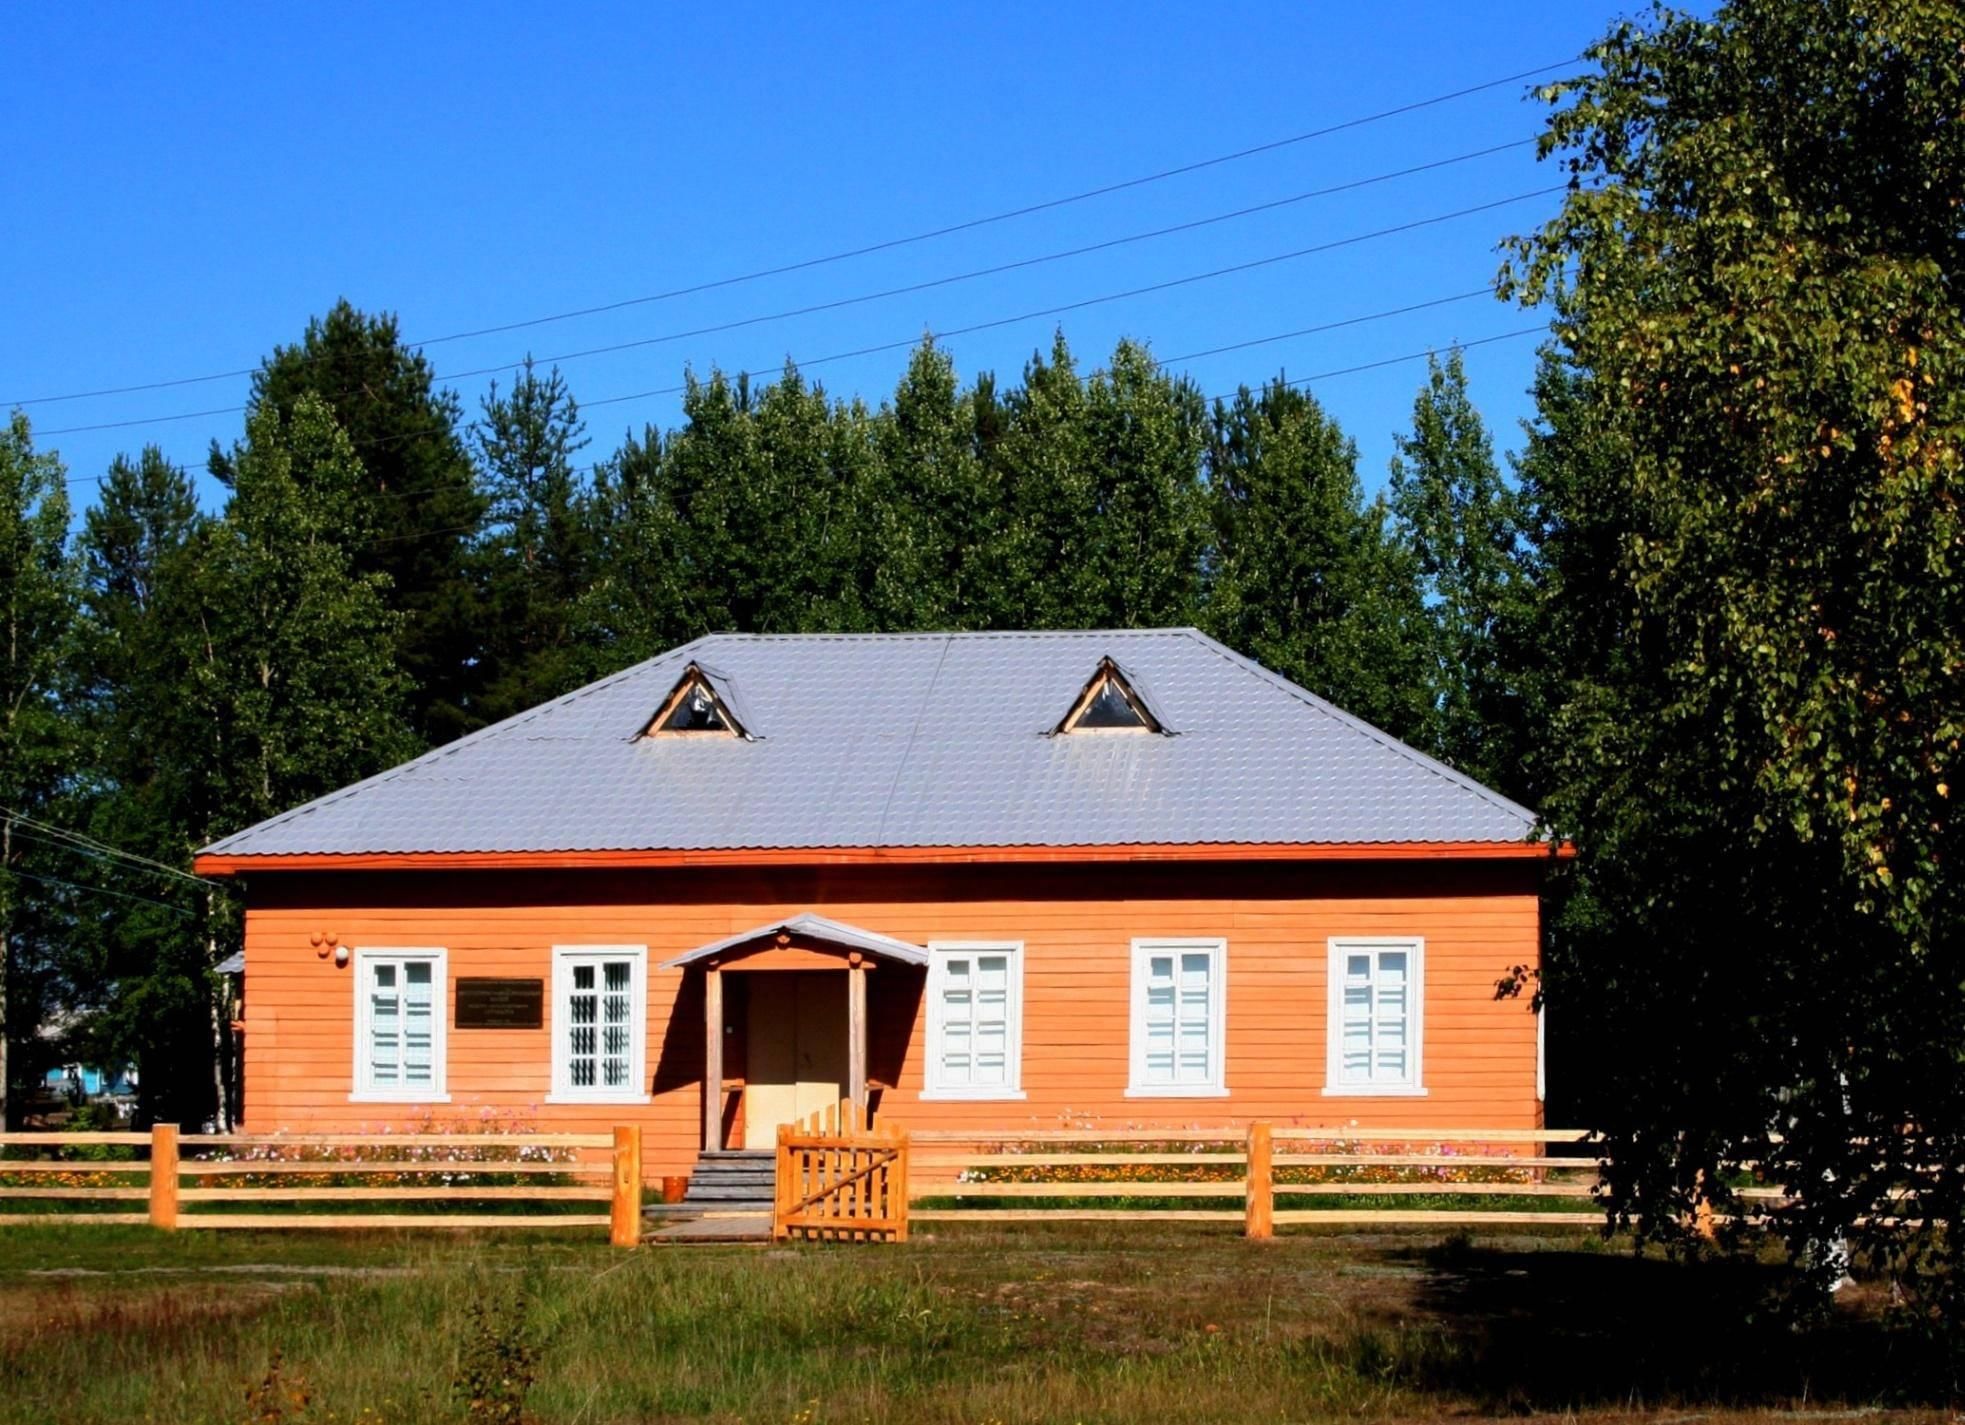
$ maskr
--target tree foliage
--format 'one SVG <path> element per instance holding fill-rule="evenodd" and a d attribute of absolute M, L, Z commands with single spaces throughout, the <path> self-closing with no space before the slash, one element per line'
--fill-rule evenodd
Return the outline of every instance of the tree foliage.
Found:
<path fill-rule="evenodd" d="M 65 469 L 55 456 L 35 449 L 28 419 L 16 412 L 0 434 L 0 1128 L 5 1127 L 11 1088 L 39 1066 L 29 1049 L 48 1011 L 48 951 L 63 915 L 63 899 L 44 844 L 17 817 L 42 815 L 58 797 L 80 749 L 63 709 L 60 690 L 78 606 L 78 584 L 68 538 L 69 509 Z"/>
<path fill-rule="evenodd" d="M 1517 244 L 1508 277 L 1525 297 L 1552 305 L 1557 336 L 1541 381 L 1545 428 L 1528 460 L 1555 652 L 1548 817 L 1582 852 L 1549 997 L 1599 1028 L 1597 1118 L 1610 1132 L 1616 1207 L 1662 1232 L 1698 1190 L 1727 1198 L 1728 1165 L 1751 1159 L 1795 1195 L 1779 1221 L 1826 1274 L 1832 1258 L 1810 1246 L 1851 1234 L 1907 1268 L 1945 1247 L 1935 1231 L 1872 1232 L 1876 1219 L 1958 1220 L 1965 1209 L 1965 980 L 1956 802 L 1965 725 L 1965 570 L 1960 517 L 1965 159 L 1965 14 L 1932 0 L 1734 0 L 1706 19 L 1664 10 L 1615 29 L 1589 53 L 1595 72 L 1556 86 L 1544 151 L 1567 164 L 1576 182 L 1556 220 Z M 1906 1272 L 1914 1287 L 1961 1278 Z"/>
<path fill-rule="evenodd" d="M 358 463 L 334 468 L 363 508 L 359 520 L 370 536 L 351 550 L 357 572 L 386 575 L 391 605 L 403 619 L 397 654 L 411 681 L 410 721 L 424 740 L 439 744 L 485 721 L 469 700 L 477 685 L 479 611 L 471 578 L 471 547 L 484 515 L 483 502 L 459 424 L 463 407 L 453 392 L 438 388 L 428 358 L 404 346 L 393 314 L 365 315 L 343 299 L 309 325 L 295 345 L 276 347 L 254 376 L 248 412 L 267 408 L 286 420 L 304 395 L 322 400 L 348 438 Z M 233 478 L 228 459 L 214 450 L 214 471 L 228 481 Z"/>
<path fill-rule="evenodd" d="M 1432 681 L 1422 602 L 1411 557 L 1392 536 L 1385 506 L 1362 498 L 1355 445 L 1309 393 L 1276 381 L 1254 394 L 1246 390 L 1216 411 L 1208 463 L 1214 533 L 1207 620 L 1216 637 L 1346 709 L 1401 736 L 1423 741 L 1432 730 Z"/>
<path fill-rule="evenodd" d="M 1395 437 L 1388 496 L 1401 541 L 1415 562 L 1431 645 L 1427 648 L 1430 727 L 1419 738 L 1459 770 L 1511 794 L 1527 794 L 1524 683 L 1534 640 L 1528 603 L 1532 588 L 1517 493 L 1503 477 L 1484 423 L 1470 396 L 1462 355 L 1454 350 L 1443 360 L 1430 358 L 1427 383 L 1415 397 L 1412 430 Z"/>

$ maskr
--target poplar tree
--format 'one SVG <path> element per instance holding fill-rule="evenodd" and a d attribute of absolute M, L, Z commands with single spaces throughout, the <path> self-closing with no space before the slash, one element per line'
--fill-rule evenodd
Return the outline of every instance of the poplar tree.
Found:
<path fill-rule="evenodd" d="M 529 358 L 504 396 L 494 382 L 471 433 L 487 503 L 486 526 L 477 551 L 481 569 L 481 692 L 472 712 L 483 722 L 497 721 L 572 689 L 601 671 L 577 638 L 575 609 L 592 576 L 593 532 L 585 482 L 573 459 L 588 444 L 578 405 L 557 367 L 541 376 Z"/>
<path fill-rule="evenodd" d="M 36 1066 L 32 1055 L 20 1053 L 42 1022 L 46 954 L 60 871 L 48 864 L 43 843 L 15 818 L 43 815 L 73 769 L 78 751 L 60 699 L 65 657 L 70 650 L 78 601 L 78 583 L 68 535 L 70 512 L 64 466 L 53 453 L 35 450 L 28 418 L 16 411 L 0 434 L 0 1125 L 7 1124 L 14 1090 Z"/>
<path fill-rule="evenodd" d="M 1208 516 L 1201 468 L 1207 444 L 1207 413 L 1204 399 L 1188 378 L 1167 376 L 1142 345 L 1121 340 L 1104 370 L 1094 373 L 1087 384 L 1084 415 L 1085 453 L 1093 484 L 1096 517 L 1087 533 L 1087 625 L 1124 628 L 1195 624 L 1201 609 L 1203 553 L 1208 541 Z"/>
<path fill-rule="evenodd" d="M 268 408 L 287 419 L 303 395 L 322 400 L 347 436 L 358 464 L 344 473 L 365 507 L 361 519 L 371 536 L 352 551 L 358 572 L 386 574 L 389 604 L 403 616 L 399 656 L 412 681 L 410 719 L 425 743 L 442 743 L 483 721 L 472 702 L 479 688 L 479 609 L 472 581 L 471 552 L 485 508 L 460 428 L 463 407 L 455 393 L 438 387 L 429 358 L 403 344 L 394 314 L 365 314 L 343 299 L 309 325 L 298 344 L 276 347 L 254 376 L 248 411 Z M 227 458 L 215 450 L 212 469 L 223 479 L 231 479 Z"/>
<path fill-rule="evenodd" d="M 185 750 L 198 747 L 199 730 L 174 718 L 192 667 L 184 623 L 197 615 L 198 584 L 209 574 L 197 557 L 210 549 L 210 519 L 199 511 L 192 481 L 153 446 L 134 461 L 118 455 L 101 483 L 99 499 L 87 512 L 79 542 L 83 596 L 70 711 L 95 753 L 64 818 L 99 842 L 187 873 L 204 826 L 202 770 L 183 764 Z M 236 1087 L 236 1065 L 230 1064 L 230 1017 L 211 969 L 214 944 L 230 935 L 231 896 L 125 859 L 80 861 L 76 875 L 98 889 L 100 915 L 75 918 L 66 949 L 71 1012 L 80 1015 L 71 1051 L 90 1063 L 139 1067 L 139 1102 L 147 1118 L 198 1123 Z"/>
<path fill-rule="evenodd" d="M 1426 745 L 1434 728 L 1427 624 L 1411 557 L 1393 536 L 1383 501 L 1365 502 L 1357 470 L 1357 447 L 1309 393 L 1276 380 L 1255 393 L 1244 388 L 1215 411 L 1208 457 L 1209 488 L 1214 527 L 1206 615 L 1209 628 L 1222 641 L 1307 688 L 1397 736 Z"/>
<path fill-rule="evenodd" d="M 1035 353 L 1022 371 L 1022 383 L 992 400 L 987 458 L 996 469 L 1003 500 L 997 562 L 1001 573 L 992 621 L 997 627 L 1054 629 L 1086 627 L 1105 621 L 1105 591 L 1099 586 L 1100 566 L 1094 555 L 1096 530 L 1100 517 L 1099 488 L 1087 422 L 1086 389 L 1064 335 L 1056 333 L 1048 357 Z"/>
<path fill-rule="evenodd" d="M 997 509 L 990 472 L 976 450 L 973 404 L 961 390 L 951 356 L 926 340 L 913 353 L 893 397 L 877 415 L 878 484 L 863 510 L 865 536 L 870 559 L 869 612 L 879 627 L 896 630 L 973 627 L 976 619 L 982 575 Z"/>
<path fill-rule="evenodd" d="M 1462 356 L 1456 349 L 1443 360 L 1430 357 L 1427 383 L 1415 398 L 1411 433 L 1393 436 L 1396 453 L 1390 465 L 1390 504 L 1399 538 L 1412 555 L 1426 604 L 1431 722 L 1423 741 L 1456 768 L 1491 786 L 1524 795 L 1528 786 L 1522 743 L 1523 612 L 1529 596 L 1517 496 L 1500 471 L 1487 430 L 1469 395 Z"/>

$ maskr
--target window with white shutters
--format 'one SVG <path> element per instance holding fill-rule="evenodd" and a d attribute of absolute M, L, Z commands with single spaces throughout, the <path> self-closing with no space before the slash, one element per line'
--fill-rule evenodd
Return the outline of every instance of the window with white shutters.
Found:
<path fill-rule="evenodd" d="M 355 956 L 356 1022 L 353 1098 L 433 1102 L 445 1100 L 445 1021 L 447 1013 L 444 952 L 437 949 L 360 949 Z"/>
<path fill-rule="evenodd" d="M 1133 943 L 1130 1096 L 1205 1096 L 1225 1094 L 1225 943 L 1219 940 L 1138 940 Z"/>
<path fill-rule="evenodd" d="M 1331 940 L 1329 948 L 1330 1000 L 1326 1094 L 1408 1094 L 1421 1092 L 1423 942 L 1417 939 L 1356 938 Z"/>
<path fill-rule="evenodd" d="M 1020 1098 L 1021 994 L 1021 946 L 1014 943 L 931 943 L 929 1045 L 925 1092 L 930 1097 L 965 1098 Z"/>
<path fill-rule="evenodd" d="M 553 1101 L 639 1101 L 647 1095 L 643 1079 L 646 1010 L 645 949 L 641 947 L 558 947 L 554 954 L 554 1030 Z"/>

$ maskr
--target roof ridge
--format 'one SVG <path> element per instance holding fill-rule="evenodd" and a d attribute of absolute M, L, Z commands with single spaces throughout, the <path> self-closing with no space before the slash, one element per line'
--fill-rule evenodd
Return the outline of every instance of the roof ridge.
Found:
<path fill-rule="evenodd" d="M 1540 824 L 1540 815 L 1461 772 L 1315 694 L 1252 659 L 1241 654 L 1195 627 L 1184 631 L 1196 641 L 1238 667 L 1298 698 L 1309 706 L 1454 785 L 1478 795 L 1491 804 L 1524 820 L 1532 829 Z"/>
<path fill-rule="evenodd" d="M 1200 632 L 1192 626 L 1177 625 L 1140 628 L 1005 629 L 809 632 L 720 632 L 703 635 L 697 642 L 726 641 L 764 642 L 869 641 L 1064 638 L 1115 637 L 1172 637 Z"/>
<path fill-rule="evenodd" d="M 492 724 L 469 733 L 394 766 L 222 837 L 195 854 L 222 852 L 227 842 L 248 832 L 283 825 L 377 785 L 384 784 L 418 768 L 437 763 L 464 750 L 503 735 L 555 709 L 568 705 L 695 648 L 715 635 L 704 635 Z"/>

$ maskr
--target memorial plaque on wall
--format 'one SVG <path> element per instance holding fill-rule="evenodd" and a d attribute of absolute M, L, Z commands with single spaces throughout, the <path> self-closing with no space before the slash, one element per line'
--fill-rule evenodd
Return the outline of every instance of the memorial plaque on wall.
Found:
<path fill-rule="evenodd" d="M 496 1029 L 540 1029 L 543 1022 L 543 980 L 534 978 L 464 978 L 456 980 L 455 1027 L 459 1029 L 487 1028 Z"/>

